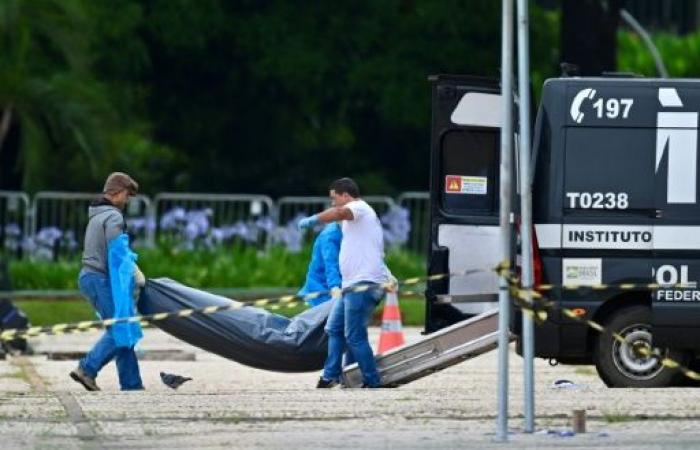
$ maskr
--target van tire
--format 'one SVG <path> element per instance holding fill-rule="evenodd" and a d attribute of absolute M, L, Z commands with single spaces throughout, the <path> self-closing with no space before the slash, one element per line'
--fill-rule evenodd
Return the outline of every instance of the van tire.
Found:
<path fill-rule="evenodd" d="M 593 357 L 598 374 L 608 387 L 624 387 L 645 388 L 666 387 L 677 383 L 683 376 L 680 371 L 662 366 L 656 358 L 640 358 L 613 338 L 611 333 L 599 333 L 594 346 Z M 651 331 L 651 312 L 649 306 L 635 305 L 615 310 L 602 324 L 606 330 L 615 332 L 641 345 L 648 343 L 653 345 Z M 667 349 L 665 355 L 682 364 L 687 364 L 687 355 L 684 351 Z"/>

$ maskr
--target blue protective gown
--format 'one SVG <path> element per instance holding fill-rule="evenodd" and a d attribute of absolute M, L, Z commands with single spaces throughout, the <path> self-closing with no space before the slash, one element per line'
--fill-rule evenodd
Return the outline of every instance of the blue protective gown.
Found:
<path fill-rule="evenodd" d="M 313 246 L 311 259 L 307 273 L 306 282 L 299 292 L 299 296 L 320 291 L 328 291 L 334 287 L 341 287 L 341 278 L 339 266 L 339 253 L 342 236 L 341 226 L 338 223 L 334 222 L 326 225 L 316 239 Z M 316 306 L 329 300 L 331 295 L 326 294 L 307 301 L 311 307 Z"/>
<path fill-rule="evenodd" d="M 108 256 L 109 278 L 114 304 L 114 318 L 121 318 L 136 316 L 133 295 L 135 286 L 134 275 L 134 269 L 137 255 L 129 249 L 129 238 L 124 232 L 110 241 L 108 245 Z M 143 336 L 140 324 L 136 322 L 121 322 L 113 325 L 109 330 L 117 347 L 133 347 Z"/>

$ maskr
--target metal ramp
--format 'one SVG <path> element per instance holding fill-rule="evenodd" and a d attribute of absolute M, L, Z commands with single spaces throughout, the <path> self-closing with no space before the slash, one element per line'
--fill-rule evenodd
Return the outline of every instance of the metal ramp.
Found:
<path fill-rule="evenodd" d="M 397 348 L 376 357 L 377 365 L 382 381 L 382 386 L 393 387 L 408 383 L 487 352 L 497 347 L 498 335 L 498 309 L 481 314 L 431 334 L 420 341 Z M 344 385 L 352 388 L 362 386 L 361 373 L 356 363 L 345 369 L 342 376 Z"/>

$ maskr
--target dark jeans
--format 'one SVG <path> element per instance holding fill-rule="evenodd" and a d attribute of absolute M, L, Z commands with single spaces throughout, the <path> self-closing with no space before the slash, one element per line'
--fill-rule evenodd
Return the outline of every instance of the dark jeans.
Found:
<path fill-rule="evenodd" d="M 121 390 L 134 390 L 143 389 L 137 358 L 133 347 L 117 347 L 109 329 L 107 329 L 100 339 L 79 363 L 83 371 L 91 377 L 96 378 L 100 370 L 114 358 L 116 362 Z M 102 320 L 112 318 L 114 314 L 114 307 L 109 280 L 106 275 L 88 271 L 82 271 L 78 282 L 81 293 L 86 297 Z"/>
<path fill-rule="evenodd" d="M 332 309 L 325 328 L 328 338 L 328 355 L 324 366 L 323 379 L 339 381 L 341 375 L 343 354 L 347 350 L 358 364 L 361 370 L 364 384 L 373 387 L 381 385 L 373 353 L 368 340 L 367 328 L 373 312 L 383 296 L 383 291 L 376 283 L 362 282 L 350 287 L 350 289 L 362 285 L 370 285 L 368 290 L 361 292 L 347 292 L 336 303 Z"/>

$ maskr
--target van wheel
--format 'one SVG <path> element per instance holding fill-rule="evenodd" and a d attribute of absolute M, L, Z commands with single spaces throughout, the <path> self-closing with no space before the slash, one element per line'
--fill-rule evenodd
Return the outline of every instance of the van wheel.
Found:
<path fill-rule="evenodd" d="M 633 387 L 642 388 L 663 387 L 671 385 L 679 381 L 683 376 L 681 372 L 663 366 L 660 361 L 665 356 L 685 365 L 687 361 L 686 352 L 668 349 L 662 350 L 661 357 L 655 356 L 649 357 L 637 354 L 634 350 L 638 345 L 649 348 L 653 346 L 650 319 L 651 314 L 649 307 L 638 305 L 620 309 L 614 312 L 603 325 L 607 330 L 616 332 L 626 340 L 625 345 L 612 337 L 610 333 L 599 334 L 594 348 L 594 360 L 598 374 L 608 387 Z"/>

